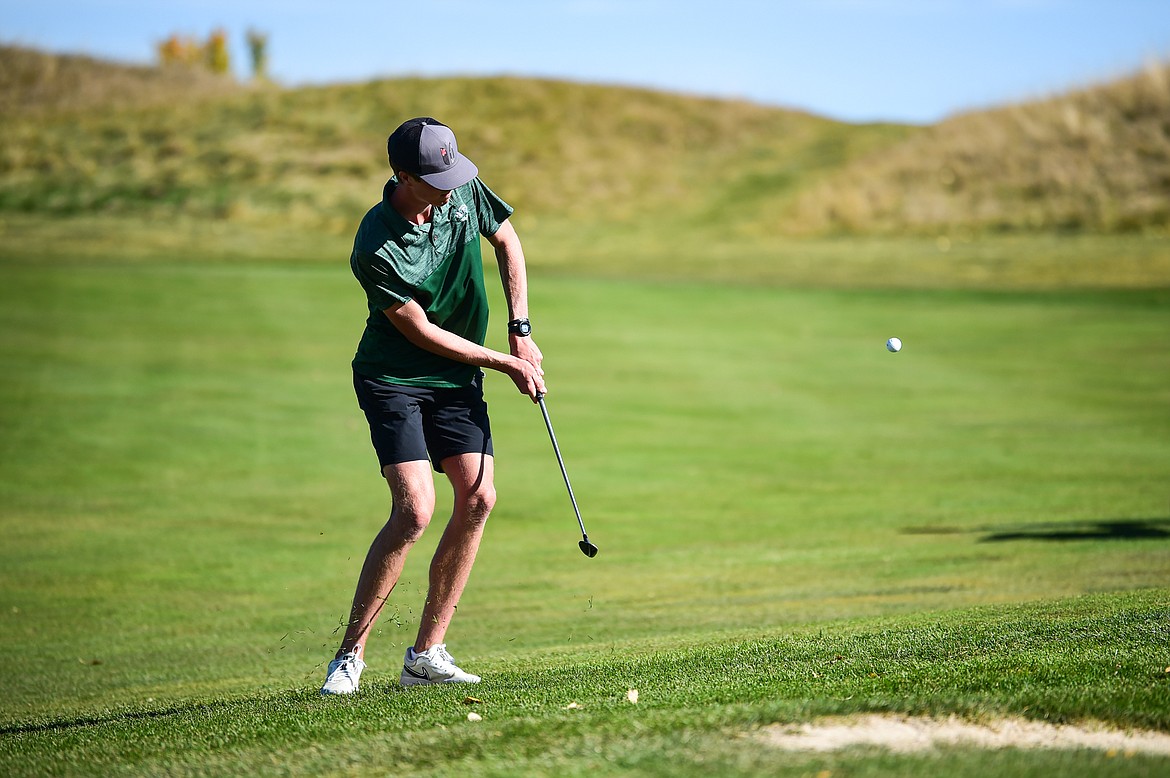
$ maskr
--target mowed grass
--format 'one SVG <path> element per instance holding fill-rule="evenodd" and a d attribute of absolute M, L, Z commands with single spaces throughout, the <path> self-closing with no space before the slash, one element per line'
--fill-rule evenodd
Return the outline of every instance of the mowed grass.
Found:
<path fill-rule="evenodd" d="M 364 301 L 345 264 L 40 262 L 21 259 L 0 264 L 0 661 L 5 689 L 0 728 L 0 769 L 7 774 L 423 771 L 444 774 L 727 774 L 894 771 L 928 774 L 1042 773 L 1087 764 L 1094 774 L 1154 774 L 1166 761 L 1060 753 L 1016 757 L 958 749 L 917 757 L 779 754 L 735 735 L 763 723 L 866 710 L 986 716 L 1008 714 L 1170 729 L 1170 489 L 1170 320 L 1166 290 L 1037 292 L 809 289 L 723 282 L 610 280 L 560 271 L 533 274 L 531 299 L 550 384 L 549 407 L 598 558 L 580 555 L 575 521 L 539 413 L 500 376 L 489 377 L 501 497 L 448 644 L 463 665 L 484 674 L 478 724 L 467 723 L 462 689 L 394 691 L 400 653 L 413 638 L 441 514 L 414 554 L 370 647 L 363 693 L 351 701 L 315 697 L 367 545 L 389 507 L 349 385 L 348 362 L 361 327 Z M 892 334 L 906 344 L 897 356 L 882 347 Z"/>
<path fill-rule="evenodd" d="M 974 610 L 758 636 L 692 643 L 644 644 L 619 652 L 568 657 L 538 653 L 523 664 L 495 660 L 472 702 L 461 687 L 405 691 L 386 679 L 368 680 L 352 699 L 325 699 L 305 688 L 148 706 L 7 728 L 0 743 L 0 762 L 9 774 L 199 774 L 648 775 L 853 775 L 1044 775 L 1086 770 L 1093 775 L 1164 775 L 1166 757 L 1084 750 L 1022 752 L 952 748 L 911 755 L 892 755 L 873 748 L 825 754 L 781 752 L 752 736 L 759 726 L 873 709 L 931 716 L 957 713 L 980 722 L 1020 710 L 1057 722 L 1092 716 L 1118 723 L 1167 728 L 1167 680 L 1150 664 L 1151 628 L 1164 614 L 1164 597 L 1155 593 L 1087 597 L 1068 602 Z M 640 690 L 636 705 L 627 700 L 630 687 Z"/>

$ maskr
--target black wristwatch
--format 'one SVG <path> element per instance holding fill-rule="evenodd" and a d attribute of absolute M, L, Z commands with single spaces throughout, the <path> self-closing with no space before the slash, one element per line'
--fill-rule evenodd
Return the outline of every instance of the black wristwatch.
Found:
<path fill-rule="evenodd" d="M 519 318 L 508 322 L 508 333 L 517 335 L 522 337 L 526 337 L 530 335 L 532 329 L 531 324 L 528 318 Z"/>

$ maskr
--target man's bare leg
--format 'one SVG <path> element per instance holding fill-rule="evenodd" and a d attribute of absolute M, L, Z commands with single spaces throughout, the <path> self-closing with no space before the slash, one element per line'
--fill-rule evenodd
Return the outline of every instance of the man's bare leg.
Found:
<path fill-rule="evenodd" d="M 420 628 L 414 647 L 418 653 L 442 643 L 474 563 L 487 519 L 495 503 L 493 456 L 475 453 L 455 456 L 445 459 L 441 464 L 454 489 L 454 506 L 452 516 L 439 543 L 431 564 L 428 597 L 421 615 Z"/>
<path fill-rule="evenodd" d="M 406 557 L 429 523 L 435 507 L 434 483 L 429 461 L 424 460 L 386 466 L 383 471 L 392 494 L 393 504 L 389 519 L 374 540 L 367 554 L 358 582 L 344 639 L 337 654 L 339 658 L 345 653 L 356 652 L 360 658 L 369 635 L 386 601 L 401 575 Z"/>

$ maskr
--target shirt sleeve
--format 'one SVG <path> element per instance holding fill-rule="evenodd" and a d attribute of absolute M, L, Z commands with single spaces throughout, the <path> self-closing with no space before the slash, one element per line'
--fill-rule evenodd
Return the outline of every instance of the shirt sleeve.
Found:
<path fill-rule="evenodd" d="M 351 268 L 366 294 L 370 306 L 379 310 L 385 310 L 397 304 L 409 302 L 413 296 L 413 290 L 394 270 L 390 262 L 384 257 L 355 249 L 351 256 Z"/>
<path fill-rule="evenodd" d="M 498 230 L 502 223 L 514 213 L 514 209 L 507 203 L 500 198 L 477 177 L 470 184 L 472 191 L 477 220 L 480 233 L 485 236 L 492 235 Z"/>

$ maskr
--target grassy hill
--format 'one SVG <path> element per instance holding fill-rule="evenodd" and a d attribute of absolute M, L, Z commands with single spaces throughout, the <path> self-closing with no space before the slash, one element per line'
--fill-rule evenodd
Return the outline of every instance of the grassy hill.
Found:
<path fill-rule="evenodd" d="M 828 180 L 802 193 L 794 215 L 797 223 L 810 231 L 841 230 L 866 233 L 918 231 L 1066 229 L 1102 232 L 1129 231 L 1170 227 L 1170 65 L 1152 63 L 1140 75 L 1042 100 L 956 116 L 875 155 L 844 167 Z"/>
<path fill-rule="evenodd" d="M 58 55 L 19 46 L 0 46 L 0 111 L 10 122 L 14 116 L 37 115 L 62 111 L 105 110 L 150 104 L 173 104 L 180 100 L 219 95 L 239 91 L 242 87 L 231 79 L 214 75 L 205 70 L 185 67 L 161 68 L 121 64 L 81 55 Z"/>
<path fill-rule="evenodd" d="M 808 285 L 1031 287 L 1165 285 L 1170 282 L 1170 254 L 1162 240 L 1170 223 L 1170 114 L 1166 67 L 1053 99 L 959 116 L 929 128 L 890 124 L 854 125 L 775 107 L 644 90 L 521 78 L 408 78 L 294 89 L 251 85 L 180 70 L 134 68 L 82 58 L 0 48 L 0 99 L 6 107 L 0 149 L 0 228 L 6 256 L 36 259 L 50 243 L 55 255 L 136 259 L 282 258 L 311 260 L 344 258 L 355 222 L 378 196 L 387 174 L 384 137 L 403 117 L 430 114 L 451 124 L 490 185 L 512 202 L 535 268 L 621 277 L 729 279 Z"/>
<path fill-rule="evenodd" d="M 379 191 L 388 171 L 383 150 L 386 135 L 404 116 L 434 115 L 457 128 L 462 148 L 479 163 L 485 179 L 527 213 L 584 221 L 636 221 L 649 212 L 684 212 L 692 218 L 732 218 L 764 192 L 772 199 L 792 192 L 811 174 L 837 167 L 865 151 L 911 132 L 902 127 L 851 127 L 817 117 L 744 103 L 703 99 L 639 90 L 513 78 L 407 79 L 300 89 L 237 89 L 191 95 L 176 87 L 173 99 L 95 108 L 95 97 L 80 97 L 95 84 L 141 80 L 144 72 L 97 65 L 86 84 L 65 75 L 84 71 L 91 61 L 43 55 L 42 72 L 57 72 L 66 84 L 55 91 L 48 76 L 10 101 L 28 105 L 44 94 L 44 110 L 20 112 L 6 123 L 4 148 L 0 158 L 0 211 L 52 213 L 181 213 L 251 223 L 293 220 L 300 225 L 346 232 Z M 152 83 L 135 82 L 153 97 L 167 82 L 161 76 Z"/>
<path fill-rule="evenodd" d="M 1170 66 L 1152 65 L 1139 75 L 1049 99 L 962 115 L 928 128 L 887 125 L 850 125 L 779 108 L 633 89 L 516 78 L 399 79 L 309 88 L 247 87 L 191 70 L 135 67 L 9 47 L 0 49 L 0 106 L 6 115 L 0 166 L 0 212 L 131 214 L 176 214 L 254 224 L 294 221 L 303 227 L 346 233 L 388 172 L 381 149 L 386 133 L 405 115 L 433 114 L 458 128 L 462 145 L 491 183 L 528 214 L 581 223 L 633 223 L 650 218 L 685 225 L 716 225 L 724 233 L 781 235 L 1059 229 L 1105 232 L 1166 229 L 1170 217 Z"/>

